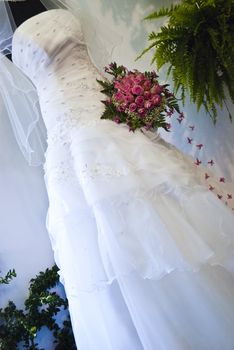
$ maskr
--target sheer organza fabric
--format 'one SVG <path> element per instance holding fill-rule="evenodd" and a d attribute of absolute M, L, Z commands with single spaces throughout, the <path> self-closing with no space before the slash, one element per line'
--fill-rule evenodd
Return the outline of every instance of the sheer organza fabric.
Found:
<path fill-rule="evenodd" d="M 37 89 L 43 118 L 47 129 L 48 139 L 45 168 L 45 178 L 50 202 L 47 225 L 56 259 L 69 301 L 73 327 L 78 347 L 85 350 L 137 350 L 192 350 L 232 350 L 234 346 L 234 324 L 233 311 L 234 304 L 233 213 L 201 184 L 199 172 L 190 158 L 183 155 L 159 137 L 152 141 L 149 136 L 140 132 L 129 133 L 126 127 L 117 125 L 109 121 L 99 120 L 102 109 L 100 102 L 102 98 L 96 80 L 98 73 L 90 61 L 81 31 L 76 19 L 67 10 L 48 11 L 29 20 L 17 29 L 13 42 L 13 58 L 15 63 L 33 82 Z"/>

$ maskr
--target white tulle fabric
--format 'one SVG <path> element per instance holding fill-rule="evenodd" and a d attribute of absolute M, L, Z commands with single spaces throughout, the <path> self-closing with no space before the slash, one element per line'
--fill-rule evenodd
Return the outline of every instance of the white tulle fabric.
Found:
<path fill-rule="evenodd" d="M 46 148 L 46 132 L 38 102 L 38 96 L 35 87 L 25 74 L 14 65 L 6 56 L 11 54 L 12 48 L 12 41 L 13 33 L 16 27 L 8 4 L 0 2 L 0 95 L 7 111 L 10 122 L 17 142 L 21 151 L 30 166 L 35 166 L 42 165 L 45 160 L 44 155 Z"/>
<path fill-rule="evenodd" d="M 127 128 L 108 121 L 99 120 L 102 111 L 101 96 L 96 81 L 98 73 L 90 62 L 79 25 L 74 17 L 66 10 L 52 10 L 41 14 L 27 21 L 16 30 L 13 41 L 13 58 L 16 65 L 31 78 L 38 91 L 42 113 L 47 128 L 48 140 L 45 169 L 45 178 L 50 202 L 47 225 L 56 259 L 61 271 L 61 276 L 68 296 L 74 332 L 79 350 L 219 350 L 232 350 L 234 346 L 234 282 L 233 275 L 234 265 L 233 234 L 234 213 L 201 184 L 200 174 L 190 158 L 183 155 L 158 136 L 151 140 L 152 135 L 139 132 L 129 133 Z"/>

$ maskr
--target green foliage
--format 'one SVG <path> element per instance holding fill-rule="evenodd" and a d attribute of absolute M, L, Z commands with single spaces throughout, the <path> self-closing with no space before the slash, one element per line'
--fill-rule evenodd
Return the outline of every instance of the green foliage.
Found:
<path fill-rule="evenodd" d="M 225 91 L 226 87 L 233 102 L 234 102 L 234 0 L 181 0 L 181 2 L 168 8 L 163 8 L 145 18 L 148 20 L 154 20 L 164 16 L 168 17 L 168 23 L 161 27 L 159 33 L 152 32 L 149 36 L 150 45 L 142 53 L 139 57 L 153 48 L 155 49 L 152 61 L 156 63 L 158 70 L 164 65 L 168 63 L 168 75 L 172 75 L 174 83 L 175 92 L 181 91 L 183 102 L 185 97 L 185 92 L 189 93 L 192 102 L 196 103 L 198 111 L 202 105 L 211 117 L 214 123 L 217 121 L 217 105 L 221 107 L 225 104 Z M 230 120 L 233 118 L 228 110 Z"/>
<path fill-rule="evenodd" d="M 102 88 L 101 92 L 104 94 L 105 94 L 110 97 L 112 96 L 113 92 L 113 88 L 111 83 L 107 81 L 104 81 L 96 79 L 99 84 L 100 84 Z"/>
<path fill-rule="evenodd" d="M 15 270 L 13 269 L 14 270 L 9 270 L 6 275 L 5 277 L 0 277 L 0 284 L 9 284 L 13 278 L 17 276 Z"/>
<path fill-rule="evenodd" d="M 37 336 L 42 327 L 47 327 L 53 334 L 54 338 L 55 350 L 76 350 L 76 347 L 69 318 L 63 322 L 63 326 L 61 329 L 56 321 L 55 317 L 61 310 L 65 310 L 68 308 L 68 304 L 67 300 L 58 295 L 52 288 L 56 287 L 59 281 L 58 268 L 55 266 L 41 273 L 30 281 L 29 291 L 29 295 L 25 301 L 25 310 L 18 310 L 16 306 L 11 300 L 4 309 L 0 309 L 0 350 L 17 350 L 20 342 L 26 350 L 42 350 L 37 343 Z"/>

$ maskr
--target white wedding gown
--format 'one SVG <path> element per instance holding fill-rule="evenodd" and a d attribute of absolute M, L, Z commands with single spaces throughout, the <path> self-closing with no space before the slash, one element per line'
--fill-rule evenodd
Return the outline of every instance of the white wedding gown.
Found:
<path fill-rule="evenodd" d="M 57 263 L 61 270 L 61 277 L 67 293 L 74 332 L 78 350 L 234 350 L 234 219 L 233 212 L 217 199 L 215 195 L 201 184 L 200 175 L 190 158 L 183 155 L 158 137 L 154 141 L 139 131 L 131 134 L 125 126 L 100 119 L 103 106 L 100 101 L 103 97 L 99 92 L 96 80 L 98 73 L 90 61 L 77 20 L 66 10 L 51 10 L 36 16 L 27 21 L 16 30 L 13 40 L 13 60 L 37 86 L 42 113 L 48 131 L 48 147 L 46 155 L 45 178 L 49 197 L 48 228 Z"/>

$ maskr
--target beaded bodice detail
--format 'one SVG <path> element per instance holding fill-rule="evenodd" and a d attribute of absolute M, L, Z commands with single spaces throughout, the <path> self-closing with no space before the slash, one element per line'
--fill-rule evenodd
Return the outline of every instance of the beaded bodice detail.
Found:
<path fill-rule="evenodd" d="M 101 102 L 102 97 L 96 79 L 99 75 L 97 70 L 90 60 L 78 20 L 65 10 L 50 10 L 42 13 L 26 21 L 16 30 L 13 40 L 13 61 L 32 81 L 37 89 L 42 114 L 47 130 L 47 160 L 45 166 L 45 172 L 50 174 L 51 181 L 77 184 L 73 164 L 72 156 L 70 151 L 74 133 L 83 128 L 95 128 L 97 124 L 105 123 L 99 119 L 103 109 Z M 86 178 L 89 171 L 90 177 L 95 179 L 102 172 L 98 163 L 94 162 L 88 170 L 85 162 L 79 171 Z M 109 172 L 114 173 L 115 169 L 103 169 L 109 178 Z"/>
<path fill-rule="evenodd" d="M 90 61 L 79 23 L 68 11 L 60 10 L 52 10 L 36 16 L 27 21 L 16 30 L 13 40 L 13 58 L 14 62 L 32 81 L 36 87 L 38 92 L 42 114 L 45 123 L 48 130 L 55 135 L 62 135 L 63 131 L 58 132 L 58 128 L 68 130 L 68 123 L 70 127 L 77 126 L 78 121 L 82 124 L 98 122 L 102 108 L 100 101 L 101 97 L 96 80 L 98 73 L 96 69 Z M 84 120 L 84 115 L 89 116 L 88 120 Z"/>

